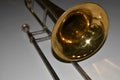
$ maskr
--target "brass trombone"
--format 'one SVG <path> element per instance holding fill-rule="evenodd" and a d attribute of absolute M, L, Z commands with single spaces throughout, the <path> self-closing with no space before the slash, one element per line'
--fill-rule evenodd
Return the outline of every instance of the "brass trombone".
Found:
<path fill-rule="evenodd" d="M 65 62 L 72 63 L 74 66 L 83 77 L 86 80 L 92 80 L 87 74 L 81 67 L 77 62 L 80 61 L 84 60 L 90 57 L 96 53 L 102 46 L 104 43 L 105 42 L 108 31 L 108 18 L 106 13 L 102 7 L 97 4 L 93 3 L 83 3 L 75 6 L 65 11 L 54 4 L 49 0 L 25 0 L 25 4 L 28 9 L 40 24 L 42 25 L 43 29 L 43 30 L 32 32 L 29 31 L 29 25 L 27 24 L 22 25 L 22 30 L 27 33 L 28 37 L 29 37 L 30 41 L 35 47 L 46 66 L 51 74 L 54 80 L 60 80 L 60 79 L 45 56 L 44 55 L 42 51 L 38 45 L 37 42 L 39 42 L 50 39 L 51 36 L 51 42 L 52 46 L 53 54 L 58 60 Z M 44 16 L 43 21 L 40 19 L 34 11 L 34 1 L 36 1 L 44 10 Z M 45 24 L 46 22 L 46 17 L 48 14 L 55 23 L 52 33 Z M 40 34 L 44 32 L 48 34 L 48 36 L 36 39 L 35 40 L 34 35 Z"/>

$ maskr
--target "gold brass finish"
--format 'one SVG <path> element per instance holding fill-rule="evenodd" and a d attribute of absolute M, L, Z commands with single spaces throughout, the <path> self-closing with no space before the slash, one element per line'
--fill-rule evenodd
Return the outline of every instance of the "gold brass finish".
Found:
<path fill-rule="evenodd" d="M 88 58 L 94 54 L 100 49 L 104 42 L 106 38 L 108 30 L 108 18 L 104 10 L 99 5 L 92 3 L 82 3 L 84 4 L 77 5 L 69 9 L 61 15 L 61 16 L 57 21 L 53 29 L 52 34 L 52 38 L 51 43 L 52 41 L 52 47 L 55 53 L 54 54 L 58 56 L 61 59 L 68 62 L 79 61 L 80 61 L 84 60 Z"/>
<path fill-rule="evenodd" d="M 57 59 L 61 60 L 61 61 L 73 63 L 72 64 L 85 80 L 92 80 L 90 76 L 86 73 L 78 63 L 78 61 L 80 61 L 84 60 L 88 58 L 94 54 L 101 48 L 104 43 L 107 36 L 108 30 L 108 19 L 107 15 L 102 7 L 94 3 L 83 3 L 75 6 L 71 8 L 64 12 L 64 10 L 59 7 L 51 2 L 50 0 L 24 0 L 25 4 L 25 5 L 30 12 L 35 18 L 41 26 L 42 26 L 43 30 L 39 30 L 32 32 L 30 32 L 30 29 L 28 24 L 26 24 L 22 25 L 22 30 L 27 33 L 28 36 L 30 41 L 34 46 L 38 52 L 40 56 L 46 67 L 50 73 L 53 78 L 53 80 L 60 80 L 60 79 L 55 71 L 49 62 L 46 57 L 37 43 L 38 42 L 39 42 L 50 39 L 51 36 L 51 41 L 52 45 L 53 53 Z M 43 21 L 41 20 L 35 12 L 34 9 L 34 3 L 36 3 L 41 6 L 44 10 Z M 52 33 L 49 29 L 46 24 L 46 18 L 47 14 L 55 23 Z M 44 33 L 44 32 L 48 34 L 48 36 L 38 38 L 34 37 L 36 35 Z"/>

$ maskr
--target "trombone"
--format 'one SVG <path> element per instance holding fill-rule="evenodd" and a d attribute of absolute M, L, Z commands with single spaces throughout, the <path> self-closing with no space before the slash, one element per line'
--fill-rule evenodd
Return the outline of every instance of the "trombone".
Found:
<path fill-rule="evenodd" d="M 27 33 L 31 43 L 33 43 L 34 46 L 38 52 L 40 56 L 50 73 L 54 80 L 60 80 L 60 79 L 55 71 L 47 59 L 37 43 L 38 42 L 44 41 L 49 39 L 51 38 L 52 49 L 54 57 L 59 60 L 63 62 L 70 63 L 74 64 L 73 65 L 82 76 L 84 79 L 85 80 L 92 80 L 90 77 L 82 68 L 78 63 L 78 61 L 81 61 L 86 59 L 90 57 L 96 53 L 103 45 L 106 39 L 108 31 L 108 18 L 106 13 L 102 7 L 97 4 L 93 3 L 83 3 L 75 6 L 65 11 L 56 5 L 54 4 L 49 0 L 24 0 L 25 5 L 28 9 L 30 12 L 36 19 L 40 24 L 42 26 L 43 30 L 32 32 L 29 31 L 29 28 L 30 29 L 28 24 L 23 24 L 22 26 L 22 30 Z M 44 10 L 43 21 L 41 20 L 35 12 L 34 9 L 34 2 L 38 3 Z M 49 30 L 46 24 L 46 17 L 48 14 L 55 24 L 52 32 Z M 49 35 L 44 37 L 35 39 L 34 35 L 43 34 L 41 33 L 46 33 Z"/>

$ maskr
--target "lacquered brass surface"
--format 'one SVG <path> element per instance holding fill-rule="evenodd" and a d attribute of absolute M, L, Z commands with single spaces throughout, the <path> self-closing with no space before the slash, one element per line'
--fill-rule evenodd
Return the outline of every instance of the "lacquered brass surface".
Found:
<path fill-rule="evenodd" d="M 46 67 L 50 73 L 54 80 L 60 80 L 60 79 L 51 65 L 44 54 L 41 49 L 38 45 L 37 42 L 40 42 L 48 39 L 51 35 L 52 34 L 52 38 L 51 40 L 52 44 L 52 48 L 54 52 L 55 57 L 59 59 L 60 60 L 67 62 L 71 62 L 76 69 L 82 76 L 85 80 L 92 80 L 90 76 L 87 75 L 87 74 L 77 62 L 78 61 L 84 60 L 88 58 L 97 52 L 102 46 L 106 38 L 108 30 L 108 19 L 106 14 L 104 10 L 99 5 L 92 3 L 85 3 L 77 5 L 71 8 L 64 12 L 64 10 L 59 7 L 51 2 L 50 0 L 25 0 L 25 4 L 27 8 L 35 18 L 40 24 L 43 28 L 43 30 L 32 32 L 29 31 L 29 26 L 26 24 L 22 25 L 22 30 L 27 33 L 28 36 L 31 43 L 33 43 L 34 46 L 38 52 L 42 60 L 46 66 Z M 36 3 L 40 5 L 44 10 L 43 21 L 41 20 L 35 12 L 34 9 L 34 3 Z M 52 33 L 49 29 L 46 25 L 46 19 L 47 15 L 56 23 L 54 27 Z M 33 36 L 44 32 L 48 33 L 48 36 L 46 37 L 36 38 Z"/>
<path fill-rule="evenodd" d="M 55 55 L 61 59 L 68 62 L 79 61 L 83 60 L 88 58 L 94 54 L 100 49 L 104 42 L 106 38 L 108 30 L 108 19 L 106 14 L 103 8 L 102 9 L 99 5 L 92 3 L 82 3 L 84 4 L 77 5 L 69 9 L 61 15 L 61 16 L 57 21 L 57 22 L 54 27 L 52 33 L 52 47 Z"/>

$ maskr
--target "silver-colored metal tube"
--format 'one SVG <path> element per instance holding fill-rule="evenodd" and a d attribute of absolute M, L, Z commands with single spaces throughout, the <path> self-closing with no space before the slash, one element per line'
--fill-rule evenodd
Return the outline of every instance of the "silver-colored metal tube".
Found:
<path fill-rule="evenodd" d="M 88 75 L 77 62 L 72 62 L 73 65 L 82 76 L 84 79 L 85 80 L 92 80 Z"/>
<path fill-rule="evenodd" d="M 40 34 L 45 33 L 45 30 L 41 30 L 32 32 L 31 31 L 32 35 L 36 35 Z"/>
<path fill-rule="evenodd" d="M 56 22 L 57 20 L 64 11 L 65 10 L 63 10 L 48 0 L 36 0 L 35 1 L 39 3 L 37 4 L 40 4 L 43 8 L 48 10 L 48 14 L 49 12 L 52 19 L 53 17 L 53 21 Z M 30 40 L 33 44 L 37 50 L 41 57 L 46 66 L 50 72 L 54 79 L 55 80 L 60 80 L 55 72 L 46 58 L 41 50 L 38 46 L 35 39 L 34 39 L 33 35 L 29 32 L 27 32 L 28 36 L 29 36 Z M 72 62 L 73 65 L 82 76 L 85 80 L 92 80 L 82 68 L 80 65 L 79 66 L 77 62 Z M 50 34 L 53 33 L 45 26 L 34 12 L 34 10 L 33 10 L 28 6 L 27 5 L 26 1 L 25 3 L 26 5 L 29 10 L 32 14 L 42 26 L 46 31 L 49 35 Z"/>
<path fill-rule="evenodd" d="M 28 36 L 30 41 L 34 46 L 41 58 L 46 67 L 50 73 L 53 78 L 53 80 L 60 80 L 58 76 L 55 71 L 51 65 L 42 51 L 38 45 L 36 41 L 31 32 L 29 32 L 29 26 L 27 24 L 23 24 L 25 25 L 22 25 L 22 30 L 26 33 L 27 33 Z"/>
<path fill-rule="evenodd" d="M 35 39 L 37 41 L 35 42 L 40 42 L 45 41 L 50 39 L 50 36 L 48 36 L 44 37 Z"/>

